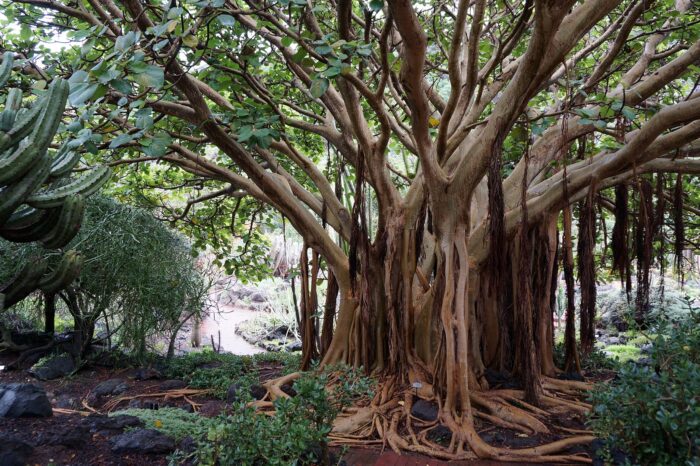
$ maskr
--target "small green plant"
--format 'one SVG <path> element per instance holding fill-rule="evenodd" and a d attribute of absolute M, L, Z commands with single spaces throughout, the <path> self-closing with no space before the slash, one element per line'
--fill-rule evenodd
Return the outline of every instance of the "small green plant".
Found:
<path fill-rule="evenodd" d="M 617 378 L 610 383 L 599 386 L 592 394 L 594 409 L 590 422 L 598 436 L 607 440 L 610 445 L 620 448 L 634 457 L 637 462 L 646 465 L 700 465 L 700 315 L 695 315 L 685 323 L 660 328 L 651 353 L 652 364 L 648 366 L 629 364 L 622 366 Z"/>
<path fill-rule="evenodd" d="M 173 408 L 167 407 L 156 410 L 146 409 L 130 409 L 112 412 L 109 416 L 128 415 L 135 416 L 142 420 L 147 428 L 156 429 L 171 437 L 177 441 L 179 441 L 189 436 L 196 440 L 203 439 L 214 420 L 193 413 L 189 413 L 179 408 Z"/>

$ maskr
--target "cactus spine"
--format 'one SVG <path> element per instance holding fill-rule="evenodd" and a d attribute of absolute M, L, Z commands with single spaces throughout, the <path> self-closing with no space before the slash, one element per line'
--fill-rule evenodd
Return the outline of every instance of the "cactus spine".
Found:
<path fill-rule="evenodd" d="M 12 53 L 5 53 L 0 64 L 0 92 L 6 93 L 5 107 L 0 113 L 0 237 L 13 242 L 40 242 L 47 250 L 65 247 L 77 235 L 84 214 L 85 198 L 96 191 L 107 181 L 111 174 L 108 168 L 100 167 L 72 180 L 67 179 L 81 157 L 68 142 L 56 151 L 48 150 L 59 127 L 68 96 L 69 84 L 63 79 L 55 79 L 44 94 L 37 99 L 29 109 L 22 108 L 22 90 L 6 88 L 13 66 Z M 82 264 L 82 257 L 73 250 L 63 254 L 55 267 L 50 268 L 45 258 L 28 261 L 10 282 L 0 286 L 0 311 L 17 303 L 37 289 L 49 294 L 54 294 L 69 285 L 79 274 Z"/>

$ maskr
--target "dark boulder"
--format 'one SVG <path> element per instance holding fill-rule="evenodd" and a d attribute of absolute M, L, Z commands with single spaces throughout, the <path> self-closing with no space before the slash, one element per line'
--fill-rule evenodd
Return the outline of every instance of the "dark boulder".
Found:
<path fill-rule="evenodd" d="M 133 373 L 132 376 L 135 380 L 146 380 L 159 379 L 163 378 L 162 372 L 154 368 L 148 367 L 137 368 Z"/>
<path fill-rule="evenodd" d="M 154 429 L 139 429 L 129 431 L 115 437 L 111 440 L 112 446 L 112 451 L 117 453 L 163 454 L 172 452 L 176 447 L 175 441 L 170 437 Z"/>
<path fill-rule="evenodd" d="M 505 371 L 497 371 L 487 368 L 484 375 L 488 383 L 491 388 L 514 389 L 520 389 L 522 388 L 519 382 L 513 378 L 509 372 Z"/>
<path fill-rule="evenodd" d="M 264 293 L 260 292 L 254 292 L 254 293 L 250 295 L 250 298 L 251 302 L 259 304 L 264 303 L 268 301 L 268 298 Z"/>
<path fill-rule="evenodd" d="M 159 385 L 159 390 L 164 391 L 180 389 L 185 388 L 187 385 L 186 381 L 174 379 L 176 380 L 167 380 Z"/>
<path fill-rule="evenodd" d="M 76 449 L 82 448 L 85 444 L 90 435 L 89 430 L 85 425 L 78 425 L 65 429 L 56 429 L 42 434 L 37 442 L 44 445 L 61 446 L 69 448 Z"/>
<path fill-rule="evenodd" d="M 610 441 L 600 439 L 596 439 L 591 442 L 590 448 L 592 451 L 593 466 L 600 466 L 611 465 L 620 466 L 630 464 L 636 464 L 629 455 L 620 449 L 610 444 Z"/>
<path fill-rule="evenodd" d="M 28 462 L 29 458 L 33 451 L 33 447 L 29 444 L 13 437 L 7 437 L 3 435 L 0 439 L 0 465 L 5 466 L 25 466 Z"/>
<path fill-rule="evenodd" d="M 280 388 L 284 393 L 291 397 L 295 397 L 297 394 L 296 390 L 295 390 L 291 384 L 283 384 Z"/>
<path fill-rule="evenodd" d="M 299 340 L 295 340 L 284 346 L 285 351 L 290 352 L 301 351 L 302 349 L 302 342 Z"/>
<path fill-rule="evenodd" d="M 419 399 L 413 403 L 411 410 L 411 414 L 412 416 L 425 421 L 435 421 L 438 416 L 438 407 L 436 403 L 421 399 Z"/>
<path fill-rule="evenodd" d="M 0 417 L 16 418 L 21 417 L 48 417 L 52 415 L 52 408 L 48 398 L 45 392 L 41 387 L 31 384 L 24 384 L 14 383 L 12 384 L 0 384 Z"/>
<path fill-rule="evenodd" d="M 128 388 L 128 384 L 122 379 L 109 379 L 99 384 L 92 389 L 91 395 L 95 397 L 102 397 L 115 395 L 119 395 L 125 392 Z"/>
<path fill-rule="evenodd" d="M 144 426 L 144 422 L 137 417 L 128 415 L 111 416 L 111 417 L 99 415 L 91 415 L 82 420 L 82 425 L 87 428 L 91 432 L 96 432 L 107 435 L 113 434 L 116 432 L 120 432 L 129 427 L 132 428 L 140 427 Z"/>
<path fill-rule="evenodd" d="M 250 387 L 250 392 L 252 397 L 256 400 L 262 400 L 267 394 L 267 389 L 259 385 L 254 385 Z"/>
<path fill-rule="evenodd" d="M 444 425 L 440 424 L 428 432 L 427 437 L 431 441 L 443 444 L 450 443 L 452 436 L 452 431 Z"/>
<path fill-rule="evenodd" d="M 40 380 L 51 380 L 66 376 L 72 373 L 76 370 L 76 366 L 71 356 L 67 355 L 61 355 L 40 363 L 33 366 L 29 371 L 33 376 Z"/>
<path fill-rule="evenodd" d="M 581 381 L 581 382 L 585 381 L 584 377 L 580 374 L 575 372 L 562 372 L 555 377 L 561 380 Z"/>

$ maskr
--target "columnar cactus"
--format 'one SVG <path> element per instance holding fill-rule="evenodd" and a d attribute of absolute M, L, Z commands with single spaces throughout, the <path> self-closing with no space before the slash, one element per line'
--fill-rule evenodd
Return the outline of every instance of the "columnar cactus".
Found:
<path fill-rule="evenodd" d="M 65 107 L 69 89 L 68 83 L 62 79 L 55 79 L 45 93 L 28 108 L 22 108 L 22 90 L 6 87 L 13 65 L 12 55 L 5 52 L 0 68 L 0 92 L 6 94 L 5 105 L 0 115 L 0 237 L 13 242 L 40 242 L 47 250 L 65 247 L 79 231 L 85 207 L 85 198 L 99 189 L 110 178 L 111 171 L 106 167 L 100 167 L 74 179 L 68 178 L 81 157 L 69 141 L 53 151 L 50 146 L 61 120 Z M 39 288 L 47 294 L 53 294 L 69 285 L 79 274 L 83 259 L 74 251 L 67 251 L 53 270 L 49 268 L 46 260 L 41 258 L 26 264 L 10 283 L 0 286 L 0 311 L 17 303 Z"/>

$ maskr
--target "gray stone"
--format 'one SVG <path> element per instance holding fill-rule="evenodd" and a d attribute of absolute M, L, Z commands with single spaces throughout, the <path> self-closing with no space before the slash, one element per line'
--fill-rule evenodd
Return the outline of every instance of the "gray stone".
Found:
<path fill-rule="evenodd" d="M 411 415 L 419 419 L 426 421 L 433 421 L 437 419 L 438 415 L 438 408 L 437 404 L 425 400 L 419 399 L 413 403 L 411 411 Z"/>
<path fill-rule="evenodd" d="M 88 428 L 92 432 L 114 433 L 115 432 L 122 431 L 128 427 L 140 427 L 144 426 L 144 422 L 137 417 L 128 415 L 111 416 L 91 415 L 82 420 L 82 425 Z"/>
<path fill-rule="evenodd" d="M 74 372 L 76 368 L 74 361 L 69 355 L 62 355 L 60 356 L 54 357 L 38 365 L 33 366 L 29 371 L 32 375 L 40 380 L 51 380 L 66 376 Z"/>
<path fill-rule="evenodd" d="M 268 301 L 268 299 L 266 295 L 260 292 L 254 292 L 250 297 L 251 302 L 256 303 L 264 303 Z"/>
<path fill-rule="evenodd" d="M 302 342 L 299 340 L 295 340 L 285 346 L 285 351 L 290 352 L 301 351 L 302 349 Z"/>
<path fill-rule="evenodd" d="M 620 338 L 618 337 L 609 337 L 607 340 L 607 344 L 610 345 L 615 345 L 620 344 Z"/>
<path fill-rule="evenodd" d="M 48 417 L 52 415 L 52 409 L 48 398 L 45 392 L 41 387 L 31 384 L 22 384 L 15 383 L 0 385 L 0 417 L 16 418 L 21 417 Z"/>
<path fill-rule="evenodd" d="M 637 360 L 636 363 L 637 364 L 641 366 L 652 366 L 654 363 L 652 359 L 648 357 L 644 357 Z"/>
<path fill-rule="evenodd" d="M 143 367 L 136 370 L 133 376 L 134 379 L 139 380 L 145 380 L 158 379 L 162 378 L 162 373 L 156 369 L 148 367 Z"/>
<path fill-rule="evenodd" d="M 112 451 L 116 453 L 162 454 L 172 452 L 176 447 L 175 441 L 170 437 L 154 429 L 140 429 L 129 431 L 115 437 L 111 440 L 112 445 Z"/>
<path fill-rule="evenodd" d="M 33 451 L 33 447 L 29 444 L 16 438 L 3 436 L 0 440 L 0 465 L 5 466 L 25 466 L 28 462 L 29 458 Z"/>
<path fill-rule="evenodd" d="M 128 408 L 131 409 L 141 409 L 142 407 L 142 400 L 138 398 L 133 398 L 135 399 L 130 400 L 128 404 Z"/>
<path fill-rule="evenodd" d="M 80 405 L 77 399 L 68 394 L 61 394 L 52 399 L 53 403 L 57 408 L 68 409 L 74 409 Z"/>
<path fill-rule="evenodd" d="M 94 387 L 91 393 L 93 395 L 96 397 L 101 397 L 113 395 L 118 395 L 124 393 L 128 388 L 128 384 L 122 379 L 110 379 L 101 383 Z"/>
<path fill-rule="evenodd" d="M 89 439 L 89 431 L 87 427 L 83 425 L 80 425 L 71 427 L 66 430 L 57 430 L 53 432 L 48 432 L 42 435 L 39 441 L 40 444 L 51 445 L 57 445 L 64 446 L 68 448 L 78 449 L 84 446 L 88 437 Z"/>
<path fill-rule="evenodd" d="M 256 400 L 262 400 L 267 394 L 267 389 L 259 385 L 254 385 L 250 387 L 250 392 L 252 397 Z"/>
<path fill-rule="evenodd" d="M 178 380 L 176 379 L 174 380 L 167 380 L 160 384 L 159 389 L 164 391 L 171 390 L 181 389 L 186 387 L 187 383 L 182 380 Z"/>

